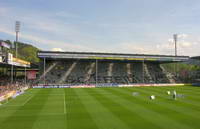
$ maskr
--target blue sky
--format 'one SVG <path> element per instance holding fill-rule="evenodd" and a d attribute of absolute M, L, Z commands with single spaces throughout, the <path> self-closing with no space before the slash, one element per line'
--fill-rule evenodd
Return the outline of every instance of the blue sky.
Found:
<path fill-rule="evenodd" d="M 173 44 L 172 37 L 174 33 L 179 34 L 178 43 L 178 51 L 179 55 L 200 55 L 200 36 L 199 38 L 200 30 L 200 0 L 51 0 L 0 0 L 0 39 L 8 39 L 12 41 L 15 39 L 14 32 L 14 24 L 16 20 L 21 21 L 20 41 L 32 44 L 43 50 L 54 50 L 75 51 L 87 51 L 110 52 L 134 53 L 157 54 L 164 54 L 173 55 Z"/>

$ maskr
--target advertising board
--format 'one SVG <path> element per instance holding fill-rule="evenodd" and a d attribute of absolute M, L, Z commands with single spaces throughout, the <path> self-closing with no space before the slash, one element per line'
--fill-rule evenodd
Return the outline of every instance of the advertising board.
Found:
<path fill-rule="evenodd" d="M 3 62 L 2 56 L 0 56 L 0 63 Z"/>
<path fill-rule="evenodd" d="M 36 79 L 36 71 L 34 70 L 30 70 L 32 71 L 27 71 L 27 77 L 29 80 L 33 80 Z"/>

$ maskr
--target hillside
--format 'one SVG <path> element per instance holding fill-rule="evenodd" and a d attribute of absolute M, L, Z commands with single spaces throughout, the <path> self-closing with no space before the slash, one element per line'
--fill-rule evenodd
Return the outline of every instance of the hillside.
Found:
<path fill-rule="evenodd" d="M 38 48 L 32 45 L 26 43 L 18 42 L 18 58 L 34 63 L 38 63 L 39 62 L 39 58 L 37 57 L 37 53 L 39 50 Z M 8 40 L 5 40 L 7 41 L 3 41 L 13 46 L 14 43 Z M 9 51 L 14 54 L 15 49 L 13 48 Z"/>

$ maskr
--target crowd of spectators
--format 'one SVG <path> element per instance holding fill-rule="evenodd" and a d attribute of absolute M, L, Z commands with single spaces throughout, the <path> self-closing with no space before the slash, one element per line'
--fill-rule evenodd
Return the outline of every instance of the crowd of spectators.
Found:
<path fill-rule="evenodd" d="M 15 81 L 12 83 L 11 84 L 10 78 L 6 76 L 2 76 L 1 78 L 0 76 L 0 96 L 4 95 L 9 92 L 12 91 L 16 91 L 21 89 L 26 86 L 28 85 L 25 85 L 24 80 L 20 79 L 16 79 L 16 81 Z"/>

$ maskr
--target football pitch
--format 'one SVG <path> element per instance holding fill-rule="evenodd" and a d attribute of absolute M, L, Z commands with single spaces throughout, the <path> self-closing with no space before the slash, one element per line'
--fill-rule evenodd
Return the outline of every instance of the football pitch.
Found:
<path fill-rule="evenodd" d="M 121 88 L 80 88 L 40 89 L 30 89 L 22 95 L 15 98 L 0 106 L 0 129 L 200 129 L 200 88 L 189 86 L 178 86 L 176 87 L 143 87 Z M 178 96 L 177 100 L 173 100 L 171 95 L 167 95 L 167 91 L 172 91 L 176 90 Z M 156 99 L 152 100 L 148 99 L 150 95 L 155 95 Z"/>

